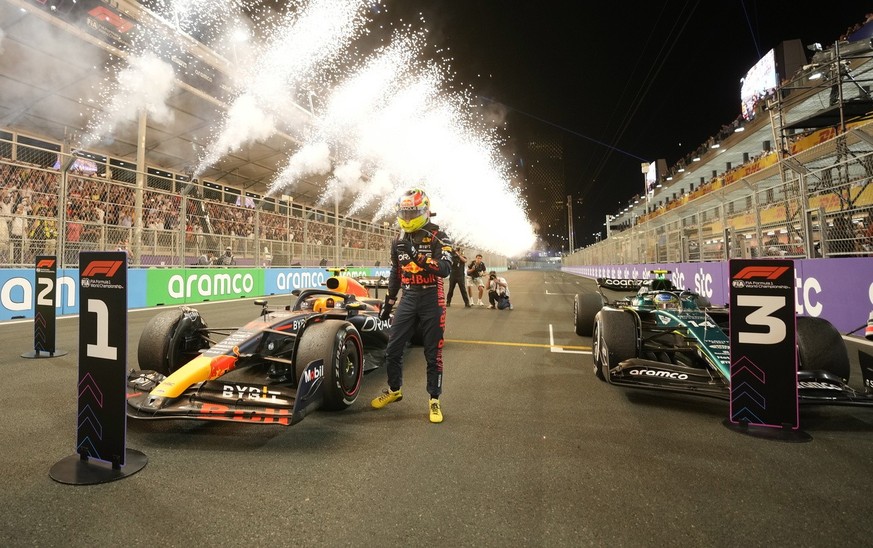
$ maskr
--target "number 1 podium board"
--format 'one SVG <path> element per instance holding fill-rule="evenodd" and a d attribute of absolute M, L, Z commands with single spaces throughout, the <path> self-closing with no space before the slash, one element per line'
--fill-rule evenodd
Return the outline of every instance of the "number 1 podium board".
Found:
<path fill-rule="evenodd" d="M 126 448 L 127 308 L 127 257 L 125 252 L 89 252 L 80 254 L 79 371 L 77 389 L 78 399 L 76 453 L 56 463 L 49 475 L 60 483 L 79 484 L 102 483 L 129 476 L 143 468 L 148 461 L 141 452 Z"/>

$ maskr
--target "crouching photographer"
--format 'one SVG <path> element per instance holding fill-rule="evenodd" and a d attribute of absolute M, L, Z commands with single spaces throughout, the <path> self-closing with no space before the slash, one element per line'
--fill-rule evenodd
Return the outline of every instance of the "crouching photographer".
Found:
<path fill-rule="evenodd" d="M 502 277 L 497 276 L 495 271 L 489 272 L 489 289 L 488 293 L 490 305 L 488 309 L 513 309 L 510 299 L 510 293 L 507 281 Z"/>

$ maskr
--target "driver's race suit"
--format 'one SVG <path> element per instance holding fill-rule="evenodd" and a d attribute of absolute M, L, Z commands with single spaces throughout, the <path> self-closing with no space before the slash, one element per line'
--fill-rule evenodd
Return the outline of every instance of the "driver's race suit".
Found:
<path fill-rule="evenodd" d="M 438 398 L 442 390 L 442 352 L 446 313 L 444 286 L 444 278 L 450 275 L 453 245 L 450 239 L 436 224 L 429 222 L 415 233 L 405 233 L 391 244 L 391 270 L 389 278 L 388 299 L 395 300 L 399 291 L 403 288 L 403 296 L 395 311 L 386 352 L 386 365 L 389 389 L 398 390 L 402 384 L 402 361 L 404 349 L 417 327 L 421 332 L 427 366 L 427 390 L 432 398 Z M 409 249 L 409 254 L 397 251 L 400 240 L 406 242 L 400 246 Z"/>

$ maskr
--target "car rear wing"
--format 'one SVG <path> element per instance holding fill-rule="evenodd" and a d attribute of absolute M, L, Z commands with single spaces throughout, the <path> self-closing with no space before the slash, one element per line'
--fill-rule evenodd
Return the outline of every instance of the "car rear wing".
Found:
<path fill-rule="evenodd" d="M 627 293 L 628 292 L 637 292 L 645 280 L 637 279 L 615 278 L 597 278 L 596 281 L 598 288 Z"/>
<path fill-rule="evenodd" d="M 610 304 L 614 304 L 618 301 L 624 301 L 635 295 L 645 280 L 638 279 L 618 278 L 606 278 L 602 277 L 596 279 L 598 290 L 606 303 Z"/>

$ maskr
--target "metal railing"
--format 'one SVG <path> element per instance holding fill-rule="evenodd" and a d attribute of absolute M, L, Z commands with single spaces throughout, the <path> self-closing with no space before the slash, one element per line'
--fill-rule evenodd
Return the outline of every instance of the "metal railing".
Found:
<path fill-rule="evenodd" d="M 613 229 L 608 238 L 565 257 L 564 264 L 570 266 L 606 264 L 724 261 L 729 259 L 769 256 L 797 258 L 873 256 L 873 156 L 868 141 L 873 125 L 866 125 L 793 155 L 785 155 L 767 167 L 728 184 L 717 178 L 698 189 L 679 206 L 668 210 L 658 211 L 622 230 Z"/>
<path fill-rule="evenodd" d="M 294 267 L 298 266 L 388 266 L 389 247 L 398 230 L 392 225 L 371 223 L 303 204 L 280 200 L 239 199 L 241 195 L 223 192 L 220 185 L 191 184 L 174 174 L 157 175 L 154 169 L 143 175 L 106 160 L 82 162 L 59 152 L 60 146 L 47 141 L 48 148 L 24 146 L 14 140 L 0 139 L 0 267 L 32 267 L 36 255 L 58 255 L 60 267 L 77 267 L 80 251 L 126 249 L 132 267 L 205 265 Z M 488 265 L 505 266 L 505 257 L 468 247 L 467 256 L 482 252 Z M 228 250 L 234 259 L 225 261 Z"/>
<path fill-rule="evenodd" d="M 340 216 L 336 218 L 333 213 L 304 205 L 282 202 L 261 203 L 252 208 L 226 202 L 227 197 L 203 198 L 210 190 L 198 186 L 183 196 L 178 181 L 149 174 L 144 187 L 136 187 L 136 173 L 121 174 L 118 168 L 101 172 L 62 171 L 65 156 L 54 151 L 8 145 L 0 150 L 15 158 L 0 157 L 0 267 L 31 265 L 38 254 L 57 255 L 63 267 L 76 267 L 80 251 L 126 249 L 131 257 L 131 266 L 179 266 L 203 263 L 210 253 L 218 265 L 229 247 L 237 266 L 315 266 L 320 264 L 370 266 L 387 260 L 387 250 L 396 232 L 388 227 Z M 53 167 L 45 167 L 47 154 L 59 157 Z"/>

